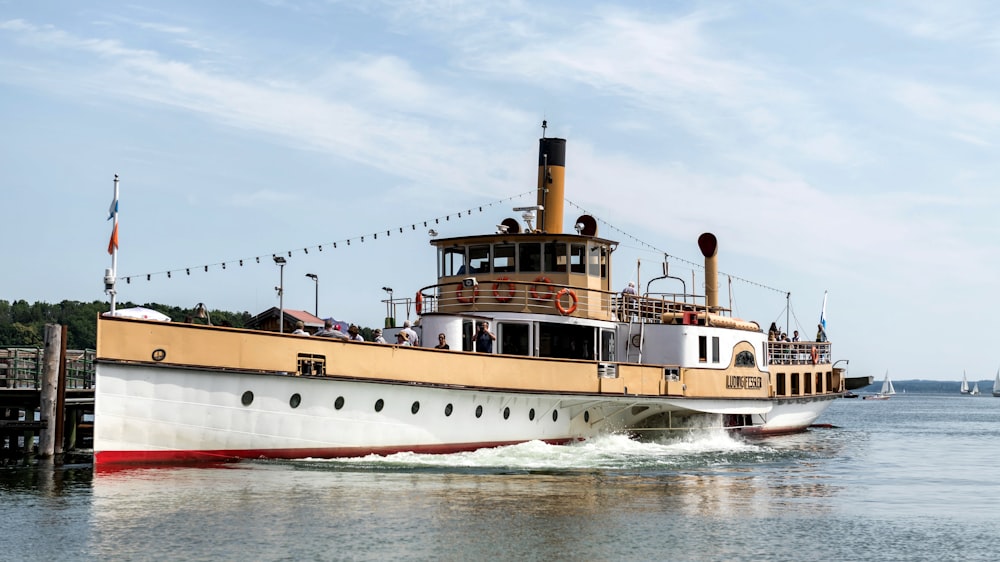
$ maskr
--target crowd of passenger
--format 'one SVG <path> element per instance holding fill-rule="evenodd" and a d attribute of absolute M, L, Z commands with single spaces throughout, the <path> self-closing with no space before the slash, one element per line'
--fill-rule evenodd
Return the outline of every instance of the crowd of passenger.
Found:
<path fill-rule="evenodd" d="M 769 350 L 769 362 L 775 364 L 797 364 L 816 363 L 822 355 L 826 353 L 825 346 L 815 346 L 819 342 L 827 342 L 824 327 L 819 323 L 816 338 L 813 342 L 805 341 L 800 341 L 799 331 L 794 329 L 791 337 L 772 322 L 768 332 Z"/>
<path fill-rule="evenodd" d="M 346 333 L 341 330 L 341 324 L 337 324 L 331 319 L 326 319 L 323 328 L 311 334 L 306 330 L 304 321 L 297 321 L 295 330 L 291 333 L 295 335 L 338 339 L 352 341 L 368 341 L 361 332 L 360 328 L 353 323 L 348 326 Z M 419 346 L 419 337 L 409 321 L 405 321 L 401 330 L 396 335 L 396 345 Z M 388 343 L 381 328 L 377 328 L 371 331 L 371 341 L 375 343 Z M 442 343 L 446 344 L 444 349 L 448 349 L 447 344 L 443 340 L 443 334 L 441 334 Z"/>

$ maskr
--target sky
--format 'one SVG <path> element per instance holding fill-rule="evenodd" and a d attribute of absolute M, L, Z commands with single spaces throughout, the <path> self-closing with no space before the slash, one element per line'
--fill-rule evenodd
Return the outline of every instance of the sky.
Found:
<path fill-rule="evenodd" d="M 278 303 L 276 285 L 285 286 L 284 305 L 371 326 L 382 325 L 388 286 L 399 299 L 435 282 L 435 255 L 428 241 L 432 227 L 442 237 L 491 232 L 515 207 L 533 204 L 541 121 L 547 120 L 546 136 L 566 138 L 566 224 L 584 212 L 597 217 L 600 236 L 621 242 L 614 256 L 613 285 L 645 284 L 664 270 L 703 285 L 698 235 L 710 231 L 719 238 L 720 298 L 737 316 L 813 336 L 827 292 L 826 319 L 835 357 L 849 360 L 850 375 L 944 380 L 991 379 L 1000 364 L 996 337 L 1000 188 L 1000 7 L 987 1 L 535 2 L 249 0 L 238 4 L 209 2 L 0 1 L 0 234 L 8 256 L 0 271 L 0 299 L 50 302 L 108 300 L 103 287 L 115 173 L 120 177 L 118 300 L 258 313 Z M 270 257 L 278 252 L 289 260 L 282 273 Z"/>

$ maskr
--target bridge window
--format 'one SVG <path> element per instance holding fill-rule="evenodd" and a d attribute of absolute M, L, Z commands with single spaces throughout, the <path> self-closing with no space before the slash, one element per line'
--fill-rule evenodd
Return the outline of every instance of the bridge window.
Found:
<path fill-rule="evenodd" d="M 469 247 L 469 263 L 470 269 L 469 273 L 489 273 L 491 265 L 490 260 L 490 245 L 479 245 Z"/>
<path fill-rule="evenodd" d="M 589 248 L 589 258 L 588 271 L 589 275 L 594 276 L 607 277 L 607 251 L 604 246 L 592 245 Z"/>
<path fill-rule="evenodd" d="M 524 272 L 541 272 L 541 243 L 521 243 L 519 246 L 519 271 Z"/>
<path fill-rule="evenodd" d="M 455 247 L 443 248 L 440 253 L 440 276 L 447 276 L 462 275 L 467 273 L 465 265 L 465 246 L 461 247 Z"/>
<path fill-rule="evenodd" d="M 570 264 L 571 272 L 585 274 L 586 272 L 586 246 L 582 244 L 570 244 Z"/>
<path fill-rule="evenodd" d="M 515 244 L 498 244 L 494 246 L 493 267 L 493 271 L 498 273 L 511 272 L 515 271 Z"/>
<path fill-rule="evenodd" d="M 567 248 L 565 243 L 559 243 L 552 242 L 544 244 L 544 272 L 565 273 L 567 270 Z"/>

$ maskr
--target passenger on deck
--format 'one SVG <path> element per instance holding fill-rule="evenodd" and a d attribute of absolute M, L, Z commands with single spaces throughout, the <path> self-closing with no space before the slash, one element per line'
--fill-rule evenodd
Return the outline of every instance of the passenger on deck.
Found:
<path fill-rule="evenodd" d="M 304 322 L 300 320 L 296 322 L 296 327 L 292 334 L 299 335 L 303 335 L 307 336 L 310 334 L 303 328 L 305 327 Z"/>
<path fill-rule="evenodd" d="M 439 333 L 438 338 L 439 342 L 435 349 L 443 349 L 447 350 L 451 348 L 446 341 L 446 337 L 444 333 Z"/>
<path fill-rule="evenodd" d="M 419 346 L 419 339 L 418 335 L 415 330 L 412 329 L 410 321 L 406 320 L 404 323 L 401 332 L 407 333 L 408 336 L 408 340 L 412 346 Z"/>
<path fill-rule="evenodd" d="M 791 341 L 796 342 L 800 341 L 800 338 L 798 330 L 794 330 L 793 332 L 793 336 Z"/>
<path fill-rule="evenodd" d="M 351 341 L 366 341 L 360 333 L 359 328 L 355 325 L 349 325 L 348 334 L 348 339 Z"/>
<path fill-rule="evenodd" d="M 387 343 L 386 339 L 383 337 L 381 329 L 376 328 L 373 332 L 373 342 L 383 344 Z"/>
<path fill-rule="evenodd" d="M 817 342 L 827 342 L 827 337 L 825 331 L 822 324 L 818 324 L 818 329 L 816 339 Z"/>
<path fill-rule="evenodd" d="M 475 336 L 475 342 L 476 352 L 485 353 L 492 353 L 493 341 L 497 338 L 493 333 L 489 331 L 489 323 L 484 321 L 479 325 L 479 329 Z"/>
<path fill-rule="evenodd" d="M 337 329 L 335 329 L 332 320 L 329 319 L 324 322 L 324 328 L 315 334 L 316 336 L 323 337 L 342 339 L 347 339 L 347 335 Z"/>
<path fill-rule="evenodd" d="M 396 334 L 396 344 L 403 346 L 412 346 L 411 342 L 409 341 L 408 334 L 405 332 L 401 331 Z"/>

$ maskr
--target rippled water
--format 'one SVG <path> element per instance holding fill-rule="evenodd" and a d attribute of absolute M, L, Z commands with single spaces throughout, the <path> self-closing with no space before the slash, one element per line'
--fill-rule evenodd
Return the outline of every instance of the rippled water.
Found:
<path fill-rule="evenodd" d="M 0 552 L 22 560 L 339 560 L 430 559 L 553 560 L 996 560 L 1000 550 L 990 539 L 1000 528 L 1000 484 L 995 483 L 1000 463 L 1000 398 L 906 394 L 884 402 L 838 400 L 821 420 L 838 427 L 764 440 L 737 440 L 720 433 L 703 433 L 637 442 L 615 435 L 567 447 L 536 443 L 444 456 L 406 454 L 331 461 L 261 461 L 205 467 L 128 469 L 94 474 L 89 466 L 0 470 L 0 494 L 5 510 L 0 527 Z"/>

